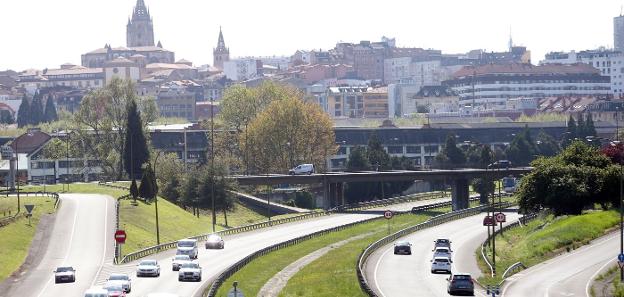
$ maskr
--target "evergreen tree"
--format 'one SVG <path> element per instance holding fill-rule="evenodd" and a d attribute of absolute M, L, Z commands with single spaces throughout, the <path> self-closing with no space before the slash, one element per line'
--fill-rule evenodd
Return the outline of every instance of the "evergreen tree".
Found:
<path fill-rule="evenodd" d="M 25 93 L 24 95 L 18 111 L 17 119 L 18 127 L 22 127 L 27 126 L 31 122 L 30 118 L 31 114 L 30 109 L 30 104 L 26 95 Z"/>
<path fill-rule="evenodd" d="M 37 125 L 44 121 L 43 105 L 42 100 L 42 96 L 38 91 L 33 97 L 33 99 L 30 106 L 30 124 L 33 125 Z"/>
<path fill-rule="evenodd" d="M 494 161 L 494 154 L 489 145 L 482 145 L 480 151 L 479 166 L 480 164 L 481 168 L 485 168 Z"/>
<path fill-rule="evenodd" d="M 139 195 L 139 191 L 137 186 L 136 181 L 135 179 L 132 179 L 132 182 L 130 188 L 130 194 L 132 197 L 135 202 L 136 200 L 136 199 Z"/>
<path fill-rule="evenodd" d="M 44 121 L 50 123 L 58 120 L 58 116 L 56 110 L 52 97 L 53 96 L 48 96 L 46 102 L 46 104 L 44 114 Z"/>
<path fill-rule="evenodd" d="M 536 151 L 538 155 L 549 157 L 554 156 L 561 150 L 557 142 L 553 137 L 541 130 L 536 139 Z"/>
<path fill-rule="evenodd" d="M 349 171 L 361 171 L 370 170 L 370 165 L 369 161 L 366 156 L 367 154 L 366 149 L 362 147 L 355 147 L 351 152 L 348 158 L 346 166 Z"/>
<path fill-rule="evenodd" d="M 535 145 L 532 141 L 528 127 L 526 127 L 523 131 L 515 136 L 508 148 L 506 153 L 508 158 L 512 163 L 514 165 L 524 166 L 528 165 L 533 158 L 536 152 Z"/>
<path fill-rule="evenodd" d="M 578 115 L 577 124 L 577 135 L 576 137 L 580 139 L 585 139 L 585 138 L 587 135 L 587 128 L 585 122 L 583 113 L 581 113 Z"/>
<path fill-rule="evenodd" d="M 449 134 L 447 137 L 444 148 L 442 150 L 439 154 L 440 158 L 436 158 L 442 163 L 448 163 L 451 167 L 455 167 L 463 165 L 466 161 L 466 157 L 463 151 L 457 147 L 456 143 L 456 139 L 454 135 Z"/>
<path fill-rule="evenodd" d="M 14 122 L 13 116 L 9 110 L 0 110 L 0 124 L 13 124 Z"/>
<path fill-rule="evenodd" d="M 143 174 L 139 188 L 139 195 L 147 201 L 153 200 L 156 196 L 158 192 L 158 188 L 156 182 L 155 176 L 150 164 L 151 163 L 146 163 L 143 169 Z"/>
<path fill-rule="evenodd" d="M 567 127 L 565 134 L 565 135 L 562 141 L 562 145 L 563 147 L 567 147 L 577 136 L 577 127 L 576 122 L 573 117 L 574 116 L 570 115 L 568 120 Z"/>
<path fill-rule="evenodd" d="M 374 168 L 378 170 L 386 170 L 390 168 L 390 158 L 388 154 L 384 149 L 376 133 L 374 133 L 369 137 L 368 147 L 366 151 L 367 153 L 369 164 Z"/>
<path fill-rule="evenodd" d="M 587 114 L 586 122 L 585 120 L 586 130 L 587 136 L 592 136 L 596 137 L 597 135 L 592 115 L 589 111 Z"/>
<path fill-rule="evenodd" d="M 140 114 L 137 109 L 136 101 L 131 100 L 128 105 L 128 112 L 126 133 L 124 151 L 124 167 L 129 176 L 134 180 L 137 176 L 141 176 L 141 165 L 148 161 L 149 157 L 149 153 L 145 136 L 144 136 L 142 127 L 143 127 Z M 130 176 L 130 175 L 134 174 L 134 176 Z"/>

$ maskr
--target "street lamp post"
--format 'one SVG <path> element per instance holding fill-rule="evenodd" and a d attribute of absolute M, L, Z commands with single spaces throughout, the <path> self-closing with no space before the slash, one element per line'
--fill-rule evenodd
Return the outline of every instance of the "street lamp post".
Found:
<path fill-rule="evenodd" d="M 17 186 L 17 213 L 20 213 L 21 208 L 20 199 L 20 188 L 19 169 L 19 157 L 18 142 L 15 142 L 16 160 L 16 173 L 15 177 L 16 177 L 14 182 L 16 182 Z"/>
<path fill-rule="evenodd" d="M 158 205 L 157 206 L 158 196 L 158 189 L 156 186 L 155 191 L 154 199 L 155 209 L 156 229 L 157 245 L 160 245 L 159 226 Z M 154 178 L 154 182 L 157 183 L 156 180 L 156 166 L 158 157 L 161 155 L 162 151 L 158 151 L 154 160 L 153 169 Z"/>
<path fill-rule="evenodd" d="M 216 232 L 216 222 L 215 195 L 215 191 L 214 168 L 215 151 L 214 148 L 214 100 L 212 95 L 210 99 L 211 101 L 211 145 L 210 157 L 211 159 L 211 189 L 212 223 L 212 227 L 213 233 Z M 185 141 L 186 144 L 186 138 Z"/>

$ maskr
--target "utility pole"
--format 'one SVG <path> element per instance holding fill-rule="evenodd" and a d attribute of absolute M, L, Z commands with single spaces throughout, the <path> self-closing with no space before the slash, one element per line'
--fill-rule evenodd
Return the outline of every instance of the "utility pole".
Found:
<path fill-rule="evenodd" d="M 67 168 L 66 167 L 67 175 L 66 179 L 67 187 L 67 192 L 69 192 L 69 169 L 70 165 L 69 158 L 69 137 L 69 132 L 66 127 L 66 143 L 67 148 L 66 152 Z"/>
<path fill-rule="evenodd" d="M 154 190 L 155 213 L 156 225 L 156 229 L 157 245 L 160 245 L 159 226 L 158 206 L 157 205 L 158 197 L 158 193 L 157 186 Z M 156 168 L 157 160 L 160 155 L 161 151 L 159 151 L 156 156 L 154 161 L 153 168 L 153 182 L 157 184 L 156 177 Z"/>
<path fill-rule="evenodd" d="M 212 225 L 213 233 L 216 232 L 216 220 L 215 199 L 215 192 L 214 187 L 215 189 L 214 172 L 214 159 L 215 155 L 214 144 L 214 100 L 212 95 L 210 99 L 211 103 L 211 153 L 211 179 L 212 187 L 211 185 L 212 209 Z M 186 144 L 186 138 L 185 141 Z"/>

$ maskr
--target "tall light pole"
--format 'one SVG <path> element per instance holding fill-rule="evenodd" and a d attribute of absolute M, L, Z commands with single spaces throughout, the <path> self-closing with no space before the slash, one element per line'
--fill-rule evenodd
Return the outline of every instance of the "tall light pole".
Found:
<path fill-rule="evenodd" d="M 156 225 L 156 229 L 157 245 L 160 245 L 159 228 L 159 223 L 158 208 L 157 204 L 158 198 L 158 187 L 155 187 L 154 190 L 155 213 Z M 153 169 L 154 179 L 154 183 L 157 184 L 156 173 L 156 166 L 158 157 L 161 155 L 162 151 L 158 151 L 154 160 Z"/>
<path fill-rule="evenodd" d="M 210 155 L 211 161 L 211 180 L 212 186 L 211 184 L 212 216 L 212 225 L 213 233 L 216 232 L 216 221 L 215 198 L 215 194 L 214 187 L 215 189 L 214 172 L 214 159 L 215 155 L 214 144 L 214 100 L 212 96 L 210 97 L 211 105 L 211 147 Z M 186 144 L 186 138 L 185 141 Z"/>
<path fill-rule="evenodd" d="M 20 188 L 19 181 L 20 183 L 19 176 L 19 158 L 18 141 L 15 142 L 16 162 L 16 173 L 15 177 L 16 177 L 14 182 L 18 183 L 17 184 L 17 213 L 20 213 L 21 208 L 20 203 Z"/>
<path fill-rule="evenodd" d="M 66 154 L 67 166 L 66 170 L 67 174 L 66 180 L 67 186 L 67 192 L 69 192 L 69 168 L 70 164 L 69 159 L 69 132 L 66 127 Z"/>
<path fill-rule="evenodd" d="M 616 107 L 616 111 L 615 115 L 616 119 L 616 144 L 615 148 L 619 150 L 620 156 L 619 160 L 620 166 L 620 186 L 619 193 L 620 215 L 620 255 L 624 253 L 624 213 L 623 190 L 623 175 L 622 177 L 623 163 L 622 146 L 619 139 L 619 107 Z M 624 281 L 624 269 L 620 264 L 620 281 Z"/>

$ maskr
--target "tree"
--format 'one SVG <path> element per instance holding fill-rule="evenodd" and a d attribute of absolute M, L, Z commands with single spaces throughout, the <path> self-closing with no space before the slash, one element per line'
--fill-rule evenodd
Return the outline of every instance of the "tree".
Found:
<path fill-rule="evenodd" d="M 553 137 L 541 130 L 536 139 L 536 151 L 538 155 L 549 157 L 555 156 L 560 150 L 559 144 L 557 142 Z"/>
<path fill-rule="evenodd" d="M 605 147 L 601 149 L 601 153 L 606 156 L 615 164 L 624 164 L 624 143 L 617 143 L 616 145 L 612 145 L 606 146 Z"/>
<path fill-rule="evenodd" d="M 597 135 L 592 115 L 590 112 L 588 112 L 585 124 L 586 126 L 586 136 L 591 136 L 596 137 Z"/>
<path fill-rule="evenodd" d="M 583 113 L 580 113 L 577 118 L 577 128 L 576 137 L 580 139 L 585 139 L 585 138 L 587 135 L 587 128 L 585 122 Z"/>
<path fill-rule="evenodd" d="M 42 100 L 42 95 L 38 92 L 36 92 L 31 103 L 30 110 L 30 124 L 34 126 L 39 124 L 44 121 L 43 105 Z"/>
<path fill-rule="evenodd" d="M 31 120 L 30 118 L 31 114 L 30 107 L 30 103 L 25 93 L 22 99 L 22 101 L 18 110 L 17 119 L 18 127 L 24 127 L 30 124 Z"/>
<path fill-rule="evenodd" d="M 12 124 L 14 123 L 14 119 L 13 116 L 9 110 L 0 110 L 0 124 Z"/>
<path fill-rule="evenodd" d="M 143 126 L 140 113 L 139 112 L 135 101 L 131 99 L 128 105 L 125 141 L 123 150 L 124 154 L 123 159 L 126 172 L 130 177 L 131 179 L 135 179 L 137 176 L 141 176 L 141 165 L 149 160 L 149 152 L 146 139 L 143 133 Z"/>
<path fill-rule="evenodd" d="M 325 162 L 328 155 L 333 155 L 336 150 L 335 139 L 332 122 L 328 115 L 322 110 L 318 104 L 305 102 L 297 97 L 289 97 L 271 103 L 248 125 L 248 141 L 242 136 L 240 141 L 244 151 L 249 152 L 249 156 L 253 156 L 251 162 L 254 167 L 259 169 L 263 172 L 286 172 L 290 167 L 291 161 L 296 164 L 301 163 L 313 163 L 316 168 L 325 168 Z"/>
<path fill-rule="evenodd" d="M 173 203 L 180 204 L 179 197 L 180 199 L 182 182 L 184 171 L 184 166 L 183 161 L 180 160 L 175 153 L 170 153 L 162 156 L 156 164 L 157 180 L 160 189 L 161 189 L 160 193 L 162 197 Z"/>
<path fill-rule="evenodd" d="M 145 199 L 146 201 L 150 201 L 156 198 L 156 196 L 158 193 L 158 187 L 156 181 L 155 176 L 150 163 L 145 163 L 143 170 L 143 174 L 139 188 L 139 195 Z"/>
<path fill-rule="evenodd" d="M 184 178 L 182 182 L 180 202 L 184 208 L 192 207 L 194 216 L 196 213 L 196 211 L 200 203 L 199 186 L 200 182 L 200 178 L 198 174 L 194 169 L 188 173 L 186 173 Z"/>
<path fill-rule="evenodd" d="M 485 204 L 489 203 L 488 198 L 488 194 L 494 193 L 495 186 L 493 181 L 488 177 L 484 178 L 477 178 L 472 181 L 473 187 L 476 192 L 480 194 L 480 203 Z M 478 164 L 480 168 L 487 168 L 494 160 L 494 154 L 491 149 L 489 145 L 481 145 L 478 150 L 479 154 Z"/>
<path fill-rule="evenodd" d="M 223 212 L 226 226 L 228 225 L 227 216 L 227 211 L 234 207 L 234 197 L 231 191 L 235 190 L 235 184 L 230 180 L 225 177 L 226 169 L 221 166 L 214 166 L 214 169 L 209 166 L 203 166 L 198 174 L 200 175 L 197 187 L 197 193 L 199 197 L 199 207 L 207 209 L 212 209 L 213 201 L 214 198 L 215 212 L 220 209 Z"/>
<path fill-rule="evenodd" d="M 48 96 L 46 100 L 46 103 L 44 113 L 44 122 L 50 123 L 58 120 L 58 117 L 52 96 Z"/>
<path fill-rule="evenodd" d="M 131 185 L 129 190 L 130 194 L 132 197 L 135 202 L 136 200 L 136 199 L 139 195 L 139 190 L 137 186 L 136 181 L 135 179 L 132 179 Z"/>
<path fill-rule="evenodd" d="M 565 135 L 562 142 L 562 146 L 565 147 L 569 145 L 576 137 L 577 139 L 577 127 L 576 122 L 573 117 L 574 116 L 570 115 L 567 124 Z"/>
<path fill-rule="evenodd" d="M 463 165 L 466 161 L 466 157 L 463 151 L 457 147 L 456 143 L 456 139 L 454 135 L 448 134 L 445 144 L 440 153 L 436 156 L 436 160 L 444 167 L 448 166 L 449 167 L 454 168 Z"/>
<path fill-rule="evenodd" d="M 390 163 L 390 158 L 388 154 L 383 147 L 379 138 L 376 133 L 372 133 L 369 137 L 367 149 L 366 151 L 369 164 L 373 169 L 378 170 L 386 170 L 391 168 Z"/>
<path fill-rule="evenodd" d="M 370 170 L 371 166 L 367 156 L 366 148 L 357 146 L 352 149 L 347 160 L 347 165 L 346 163 L 347 170 L 352 171 L 363 171 Z"/>
<path fill-rule="evenodd" d="M 528 165 L 533 158 L 536 153 L 535 145 L 532 140 L 528 127 L 525 127 L 523 131 L 515 136 L 510 145 L 507 149 L 506 154 L 509 160 L 515 165 L 524 166 Z"/>

